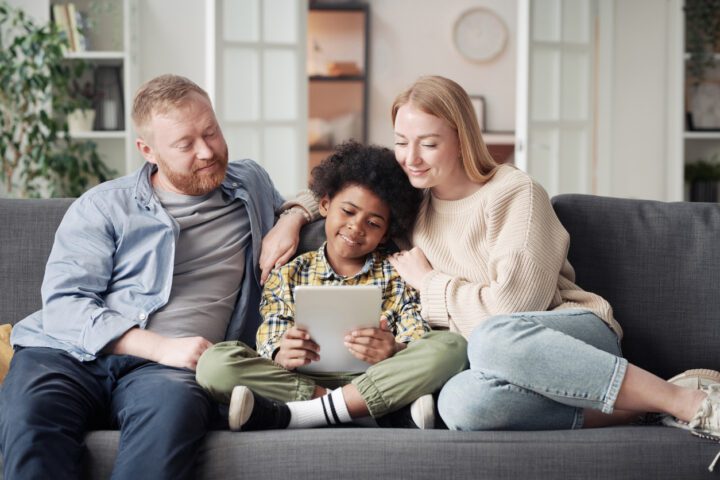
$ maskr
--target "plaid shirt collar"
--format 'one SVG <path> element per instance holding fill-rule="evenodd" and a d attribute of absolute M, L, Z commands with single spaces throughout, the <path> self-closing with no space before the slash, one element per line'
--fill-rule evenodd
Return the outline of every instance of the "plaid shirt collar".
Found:
<path fill-rule="evenodd" d="M 318 250 L 317 249 L 316 273 L 319 278 L 326 280 L 331 280 L 335 279 L 340 280 L 346 280 L 359 277 L 367 274 L 371 272 L 375 263 L 380 260 L 378 251 L 376 250 L 367 255 L 365 263 L 359 272 L 351 277 L 345 277 L 335 272 L 329 262 L 326 256 L 326 248 L 327 242 L 324 242 Z"/>

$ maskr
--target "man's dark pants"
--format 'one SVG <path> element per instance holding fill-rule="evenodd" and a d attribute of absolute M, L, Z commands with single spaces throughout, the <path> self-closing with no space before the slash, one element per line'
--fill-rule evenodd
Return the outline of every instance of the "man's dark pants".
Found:
<path fill-rule="evenodd" d="M 0 390 L 0 449 L 3 455 L 5 480 L 32 478 L 80 478 L 83 473 L 84 436 L 87 430 L 117 428 L 121 430 L 120 445 L 112 476 L 117 479 L 162 478 L 173 479 L 191 478 L 200 444 L 217 410 L 213 401 L 195 381 L 194 372 L 170 367 L 136 357 L 124 355 L 102 356 L 91 362 L 80 362 L 62 350 L 32 347 L 18 349 L 13 358 L 10 370 Z"/>

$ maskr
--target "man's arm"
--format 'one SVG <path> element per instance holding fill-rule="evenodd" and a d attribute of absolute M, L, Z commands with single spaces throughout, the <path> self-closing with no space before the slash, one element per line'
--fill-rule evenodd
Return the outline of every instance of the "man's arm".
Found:
<path fill-rule="evenodd" d="M 262 241 L 259 263 L 261 274 L 260 284 L 264 285 L 273 268 L 276 268 L 288 262 L 297 250 L 300 238 L 300 230 L 308 222 L 304 214 L 295 212 L 281 216 L 275 225 L 265 236 Z"/>
<path fill-rule="evenodd" d="M 133 355 L 176 367 L 193 369 L 201 353 L 209 346 L 210 342 L 200 337 L 169 338 L 138 328 L 147 318 L 148 312 L 139 312 L 137 316 L 130 317 L 108 307 L 103 298 L 113 280 L 114 259 L 116 255 L 116 234 L 113 222 L 107 214 L 109 210 L 98 195 L 82 197 L 71 206 L 57 230 L 54 245 L 47 265 L 42 288 L 43 300 L 43 328 L 45 332 L 57 339 L 76 346 L 89 354 L 109 353 Z"/>
<path fill-rule="evenodd" d="M 173 338 L 165 337 L 154 332 L 138 328 L 132 328 L 105 349 L 106 353 L 122 355 L 131 355 L 151 360 L 161 364 L 179 368 L 186 368 L 194 371 L 197 365 L 197 361 L 205 350 L 212 346 L 211 342 L 202 337 L 193 337 Z"/>
<path fill-rule="evenodd" d="M 299 244 L 300 230 L 304 225 L 320 218 L 318 210 L 318 201 L 310 190 L 303 190 L 292 199 L 282 204 L 281 208 L 282 212 L 276 224 L 266 235 L 263 239 L 259 264 L 261 271 L 261 284 L 264 284 L 271 270 L 288 262 L 296 252 Z"/>
<path fill-rule="evenodd" d="M 46 333 L 59 340 L 76 346 L 88 354 L 95 355 L 109 343 L 140 323 L 141 318 L 131 318 L 107 307 L 103 296 L 111 283 L 116 250 L 114 225 L 106 213 L 107 209 L 98 195 L 85 195 L 71 205 L 56 232 L 54 244 L 47 263 L 41 291 L 43 303 L 43 328 Z"/>

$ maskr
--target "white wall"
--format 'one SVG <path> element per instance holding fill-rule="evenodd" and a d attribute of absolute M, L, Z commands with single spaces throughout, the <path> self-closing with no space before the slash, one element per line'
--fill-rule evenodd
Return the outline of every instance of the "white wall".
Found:
<path fill-rule="evenodd" d="M 517 10 L 516 1 L 500 0 L 447 0 L 441 1 L 393 0 L 370 0 L 371 23 L 370 76 L 369 142 L 390 146 L 392 142 L 392 128 L 390 122 L 390 108 L 395 96 L 410 85 L 418 76 L 434 74 L 445 76 L 457 81 L 470 95 L 484 95 L 486 104 L 486 125 L 489 130 L 500 131 L 514 131 L 515 121 L 516 20 Z M 452 35 L 454 24 L 460 14 L 467 9 L 481 6 L 490 8 L 503 19 L 508 28 L 508 41 L 504 51 L 499 57 L 489 63 L 477 64 L 464 60 L 453 46 Z"/>
<path fill-rule="evenodd" d="M 209 88 L 205 71 L 206 53 L 206 27 L 205 23 L 206 5 L 204 1 L 194 0 L 138 0 L 138 15 L 139 23 L 137 27 L 138 53 L 138 81 L 141 83 L 161 74 L 170 73 L 186 76 L 205 89 Z"/>
<path fill-rule="evenodd" d="M 9 6 L 22 8 L 23 10 L 37 22 L 44 22 L 50 20 L 50 11 L 49 0 L 8 0 Z"/>
<path fill-rule="evenodd" d="M 668 152 L 666 138 L 676 133 L 667 130 L 673 94 L 669 85 L 668 64 L 675 53 L 671 47 L 673 39 L 667 36 L 670 2 L 654 0 L 615 0 L 614 5 L 611 65 L 612 71 L 612 94 L 609 114 L 610 118 L 608 158 L 610 162 L 607 190 L 598 193 L 613 196 L 665 200 L 672 199 L 672 192 L 668 191 L 668 176 L 677 174 L 668 168 L 672 152 Z"/>

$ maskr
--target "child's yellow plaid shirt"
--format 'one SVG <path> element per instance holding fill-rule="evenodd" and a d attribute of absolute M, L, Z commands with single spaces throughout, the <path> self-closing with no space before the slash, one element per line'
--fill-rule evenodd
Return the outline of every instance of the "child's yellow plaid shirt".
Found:
<path fill-rule="evenodd" d="M 259 327 L 256 340 L 258 354 L 268 358 L 272 358 L 285 332 L 293 326 L 295 313 L 294 288 L 299 285 L 378 285 L 382 291 L 382 313 L 388 320 L 389 327 L 398 342 L 408 342 L 421 337 L 431 329 L 422 316 L 419 296 L 418 292 L 404 282 L 388 261 L 385 253 L 376 251 L 369 254 L 363 267 L 354 277 L 344 277 L 334 272 L 325 255 L 325 243 L 318 250 L 301 255 L 282 267 L 273 270 L 268 278 L 263 291 L 260 306 L 260 313 L 264 321 Z"/>

